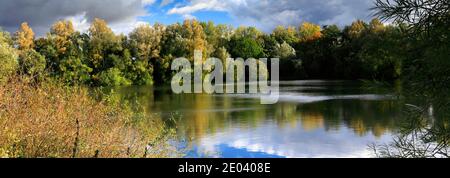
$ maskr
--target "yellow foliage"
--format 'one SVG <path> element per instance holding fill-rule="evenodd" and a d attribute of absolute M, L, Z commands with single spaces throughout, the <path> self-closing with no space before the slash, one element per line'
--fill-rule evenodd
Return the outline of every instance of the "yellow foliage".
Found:
<path fill-rule="evenodd" d="M 153 27 L 147 24 L 145 25 L 140 25 L 129 34 L 130 40 L 131 40 L 136 43 L 138 51 L 139 57 L 139 59 L 147 60 L 150 58 L 155 58 L 159 57 L 159 53 L 161 48 L 161 44 L 162 37 L 164 30 L 164 26 L 157 24 L 156 23 Z"/>
<path fill-rule="evenodd" d="M 26 50 L 34 48 L 34 39 L 35 35 L 31 27 L 30 28 L 27 22 L 23 22 L 25 23 L 22 23 L 19 29 L 15 34 L 15 41 L 18 46 L 20 50 Z"/>
<path fill-rule="evenodd" d="M 75 32 L 75 30 L 71 21 L 58 21 L 51 27 L 51 31 L 50 33 L 55 36 L 55 40 L 56 46 L 58 53 L 64 54 L 66 52 L 67 48 L 71 43 L 70 39 L 69 39 L 71 35 Z"/>
<path fill-rule="evenodd" d="M 94 100 L 90 97 L 86 88 L 74 87 L 68 88 L 60 85 L 55 82 L 47 82 L 34 86 L 20 79 L 14 79 L 8 83 L 0 86 L 0 157 L 23 157 L 27 158 L 46 157 L 137 157 L 168 157 L 175 153 L 170 145 L 160 138 L 171 136 L 165 130 L 164 125 L 160 119 L 143 115 L 138 118 L 126 105 L 120 104 L 119 100 L 112 98 L 101 101 Z M 147 146 L 152 143 L 152 147 Z"/>
<path fill-rule="evenodd" d="M 196 20 L 185 20 L 183 24 L 183 28 L 186 34 L 184 34 L 186 39 L 188 40 L 188 47 L 190 54 L 191 52 L 190 56 L 193 57 L 195 52 L 193 51 L 198 50 L 202 51 L 203 55 L 203 58 L 207 59 L 206 58 L 206 54 L 207 50 L 206 49 L 207 45 L 206 36 L 200 23 Z"/>
<path fill-rule="evenodd" d="M 91 37 L 96 38 L 102 38 L 106 39 L 111 38 L 112 40 L 115 36 L 111 28 L 109 27 L 108 26 L 105 20 L 97 18 L 95 18 L 91 25 L 89 29 L 89 34 L 90 32 Z"/>
<path fill-rule="evenodd" d="M 349 28 L 348 31 L 348 35 L 349 33 L 350 37 L 355 38 L 359 37 L 364 30 L 366 29 L 366 25 L 363 21 L 359 20 L 358 20 L 354 22 L 353 22 Z"/>
<path fill-rule="evenodd" d="M 318 39 L 322 37 L 323 36 L 321 32 L 321 27 L 318 25 L 313 24 L 308 22 L 303 22 L 299 29 L 300 39 L 303 41 L 313 41 Z"/>

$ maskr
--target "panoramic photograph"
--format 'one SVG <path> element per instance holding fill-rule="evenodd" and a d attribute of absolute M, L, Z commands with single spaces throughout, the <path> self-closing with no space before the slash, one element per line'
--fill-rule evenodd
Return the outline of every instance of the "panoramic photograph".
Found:
<path fill-rule="evenodd" d="M 238 158 L 448 158 L 450 153 L 450 4 L 447 0 L 96 0 L 0 0 L 0 158 L 174 158 L 179 159 Z M 198 167 L 183 162 L 173 170 L 180 172 L 205 172 L 207 176 L 215 167 Z M 248 165 L 248 172 L 270 172 L 271 165 L 256 162 Z M 233 171 L 233 165 L 223 169 Z"/>

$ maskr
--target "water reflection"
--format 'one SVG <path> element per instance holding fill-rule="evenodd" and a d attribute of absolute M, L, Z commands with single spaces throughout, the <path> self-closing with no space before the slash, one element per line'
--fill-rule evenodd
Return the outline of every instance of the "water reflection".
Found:
<path fill-rule="evenodd" d="M 179 136 L 188 150 L 187 157 L 365 157 L 372 156 L 371 151 L 366 148 L 369 143 L 383 143 L 391 141 L 393 132 L 397 130 L 401 111 L 401 105 L 390 92 L 362 89 L 358 83 L 337 81 L 333 82 L 319 81 L 280 82 L 281 99 L 279 103 L 274 105 L 261 105 L 259 99 L 249 95 L 223 95 L 189 94 L 178 95 L 172 94 L 169 88 L 135 87 L 120 89 L 119 94 L 127 101 L 143 104 L 145 112 L 158 113 L 167 118 L 173 113 L 179 113 L 182 117 L 178 121 L 177 127 Z"/>

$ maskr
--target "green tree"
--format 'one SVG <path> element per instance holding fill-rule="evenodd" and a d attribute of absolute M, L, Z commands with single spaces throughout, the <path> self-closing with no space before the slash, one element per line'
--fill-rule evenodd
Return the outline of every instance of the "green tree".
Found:
<path fill-rule="evenodd" d="M 144 85 L 148 85 L 153 83 L 153 79 L 154 65 L 156 65 L 156 62 L 160 60 L 161 42 L 164 31 L 164 27 L 159 24 L 155 24 L 153 27 L 149 25 L 142 25 L 133 30 L 129 35 L 129 46 L 130 50 L 135 58 L 136 59 L 131 62 L 131 66 L 129 66 L 127 72 L 128 78 L 132 79 L 134 84 Z"/>
<path fill-rule="evenodd" d="M 296 54 L 296 52 L 294 48 L 289 45 L 285 40 L 282 44 L 277 44 L 275 47 L 274 54 L 273 52 L 273 57 L 280 58 L 281 60 L 286 59 L 290 59 L 295 58 Z"/>
<path fill-rule="evenodd" d="M 169 82 L 172 75 L 172 72 L 170 66 L 172 60 L 178 57 L 188 57 L 189 55 L 188 40 L 183 37 L 183 26 L 179 23 L 178 23 L 167 26 L 162 38 L 160 60 L 155 61 L 155 66 L 154 75 L 153 75 L 156 83 L 165 83 Z"/>
<path fill-rule="evenodd" d="M 131 85 L 132 83 L 133 82 L 126 78 L 125 78 L 123 73 L 122 73 L 120 69 L 116 68 L 111 68 L 109 69 L 101 72 L 98 76 L 99 79 L 98 80 L 102 86 L 116 86 Z"/>
<path fill-rule="evenodd" d="M 246 59 L 250 58 L 254 58 L 256 59 L 260 58 L 264 56 L 264 50 L 257 40 L 254 39 L 249 37 L 239 37 L 235 36 L 231 39 L 230 44 L 230 52 L 232 56 L 236 58 L 239 57 Z"/>
<path fill-rule="evenodd" d="M 46 67 L 46 60 L 44 56 L 37 52 L 33 49 L 29 49 L 25 51 L 21 51 L 19 55 L 19 62 L 20 68 L 22 73 L 27 75 L 34 79 L 39 80 L 43 79 L 44 75 L 43 77 Z"/>
<path fill-rule="evenodd" d="M 92 77 L 93 83 L 99 85 L 109 85 L 113 86 L 120 85 L 128 85 L 132 83 L 126 77 L 126 73 L 127 67 L 131 65 L 131 58 L 133 58 L 129 55 L 129 51 L 123 48 L 124 41 L 127 41 L 127 37 L 123 35 L 116 36 L 114 33 L 104 20 L 100 19 L 95 19 L 91 25 L 89 29 L 89 49 L 88 56 L 90 64 L 89 67 L 93 68 Z"/>
<path fill-rule="evenodd" d="M 122 47 L 120 42 L 121 38 L 115 35 L 114 33 L 104 20 L 96 18 L 92 23 L 89 29 L 89 35 L 90 39 L 89 44 L 89 57 L 91 64 L 94 69 L 94 72 L 96 72 L 107 69 L 111 67 L 111 61 L 108 60 L 108 56 L 122 52 Z"/>
<path fill-rule="evenodd" d="M 297 33 L 295 27 L 290 26 L 286 28 L 282 26 L 277 26 L 273 31 L 271 35 L 272 36 L 277 40 L 277 42 L 281 44 L 285 42 L 290 45 L 292 45 L 297 42 L 298 42 L 299 38 L 298 40 Z"/>
<path fill-rule="evenodd" d="M 0 84 L 1 84 L 7 81 L 17 70 L 19 65 L 18 62 L 18 56 L 16 51 L 13 47 L 13 42 L 11 38 L 7 32 L 3 32 L 0 28 Z"/>
<path fill-rule="evenodd" d="M 90 39 L 88 35 L 77 32 L 74 28 L 71 21 L 59 21 L 53 24 L 46 38 L 41 38 L 36 41 L 36 51 L 45 56 L 47 63 L 47 68 L 52 76 L 60 79 L 68 84 L 89 84 L 91 77 L 90 73 L 94 70 L 89 66 L 88 53 Z"/>
<path fill-rule="evenodd" d="M 46 61 L 45 57 L 41 55 L 41 54 L 34 50 L 35 45 L 34 40 L 34 33 L 31 27 L 30 28 L 26 22 L 24 22 L 19 29 L 15 34 L 15 43 L 18 47 L 19 51 L 19 58 L 18 58 L 20 69 L 19 67 L 21 73 L 26 75 L 30 77 L 35 80 L 42 80 L 46 67 Z"/>

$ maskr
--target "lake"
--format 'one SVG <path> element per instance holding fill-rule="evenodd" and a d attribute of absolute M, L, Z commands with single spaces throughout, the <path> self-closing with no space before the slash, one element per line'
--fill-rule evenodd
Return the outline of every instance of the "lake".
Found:
<path fill-rule="evenodd" d="M 387 88 L 376 89 L 363 87 L 360 82 L 348 81 L 298 81 L 280 82 L 280 100 L 277 104 L 269 105 L 260 105 L 260 99 L 244 95 L 228 94 L 173 94 L 169 87 L 131 87 L 121 88 L 118 92 L 128 99 L 145 106 L 146 111 L 159 114 L 164 118 L 176 116 L 180 118 L 177 122 L 177 132 L 179 140 L 180 148 L 186 151 L 186 157 L 216 157 L 235 158 L 248 157 L 252 158 L 317 157 L 373 157 L 373 151 L 369 149 L 369 144 L 381 144 L 390 142 L 399 126 L 402 110 L 402 105 L 397 98 L 393 89 Z"/>

